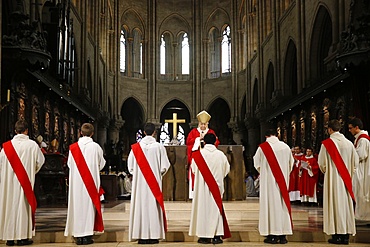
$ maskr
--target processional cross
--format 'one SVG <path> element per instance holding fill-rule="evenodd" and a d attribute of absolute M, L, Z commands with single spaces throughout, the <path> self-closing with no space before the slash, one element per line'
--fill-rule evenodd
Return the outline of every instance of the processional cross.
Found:
<path fill-rule="evenodd" d="M 172 123 L 173 125 L 173 139 L 177 139 L 177 124 L 180 123 L 185 123 L 185 119 L 177 119 L 177 113 L 173 113 L 173 119 L 169 119 L 164 121 L 167 123 Z"/>

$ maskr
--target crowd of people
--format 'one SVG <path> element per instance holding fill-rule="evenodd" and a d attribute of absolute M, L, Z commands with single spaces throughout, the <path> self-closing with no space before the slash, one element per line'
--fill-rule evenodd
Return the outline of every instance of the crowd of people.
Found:
<path fill-rule="evenodd" d="M 293 235 L 293 226 L 291 208 L 291 203 L 318 203 L 317 195 L 319 176 L 323 173 L 323 232 L 331 236 L 328 243 L 337 244 L 349 244 L 349 235 L 356 235 L 356 220 L 370 222 L 370 170 L 369 165 L 370 139 L 360 119 L 355 118 L 349 121 L 348 130 L 355 138 L 354 144 L 339 132 L 341 125 L 338 120 L 331 120 L 328 124 L 329 138 L 323 141 L 317 157 L 311 147 L 307 147 L 304 155 L 298 145 L 292 149 L 285 143 L 278 139 L 276 130 L 270 129 L 265 132 L 266 141 L 260 144 L 253 158 L 255 168 L 258 172 L 258 177 L 247 172 L 245 178 L 247 197 L 259 197 L 259 219 L 258 228 L 260 235 L 265 236 L 264 243 L 275 244 L 287 244 L 287 235 Z M 222 201 L 224 190 L 224 179 L 230 171 L 230 165 L 224 153 L 217 149 L 219 142 L 215 132 L 207 127 L 211 116 L 203 110 L 197 116 L 199 123 L 198 128 L 192 130 L 187 139 L 189 170 L 189 187 L 192 206 L 189 230 L 189 236 L 197 236 L 199 244 L 220 244 L 231 235 Z M 13 139 L 3 144 L 0 156 L 0 239 L 6 240 L 6 246 L 33 244 L 32 238 L 35 233 L 35 213 L 37 204 L 33 189 L 36 174 L 41 168 L 45 160 L 42 149 L 44 145 L 38 145 L 28 137 L 28 123 L 20 119 L 15 125 L 16 134 Z M 167 223 L 162 191 L 162 179 L 171 166 L 164 146 L 156 141 L 156 131 L 154 123 L 147 123 L 144 127 L 145 137 L 139 142 L 132 145 L 127 162 L 129 176 L 125 173 L 122 178 L 129 178 L 131 199 L 128 239 L 142 244 L 156 244 L 166 236 Z M 81 126 L 81 136 L 78 141 L 70 146 L 67 163 L 69 174 L 68 209 L 65 236 L 72 236 L 77 245 L 93 244 L 93 234 L 105 232 L 101 206 L 100 172 L 106 164 L 102 149 L 92 138 L 95 129 L 92 124 L 86 123 Z"/>

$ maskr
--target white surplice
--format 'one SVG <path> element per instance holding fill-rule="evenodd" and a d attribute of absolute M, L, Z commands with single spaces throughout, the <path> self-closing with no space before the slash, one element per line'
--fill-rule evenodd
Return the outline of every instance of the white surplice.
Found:
<path fill-rule="evenodd" d="M 344 183 L 335 165 L 327 151 L 324 145 L 321 145 L 320 152 L 319 151 L 318 161 L 321 171 L 325 174 L 324 178 L 323 195 L 323 230 L 327 235 L 340 234 L 351 234 L 355 235 L 356 231 L 354 213 L 353 203 L 350 195 L 346 188 Z M 346 166 L 351 177 L 352 177 L 355 170 L 355 166 L 358 162 L 358 156 L 352 143 L 344 137 L 344 135 L 338 132 L 334 132 L 329 136 L 334 142 Z"/>
<path fill-rule="evenodd" d="M 69 168 L 69 182 L 68 205 L 67 221 L 64 235 L 78 237 L 90 236 L 94 234 L 94 225 L 96 210 L 94 205 L 83 181 L 70 150 L 67 163 Z M 99 191 L 100 185 L 100 170 L 104 168 L 106 162 L 103 156 L 103 149 L 90 137 L 85 136 L 79 138 L 78 143 L 79 146 L 87 164 L 88 168 L 95 183 L 96 190 Z"/>
<path fill-rule="evenodd" d="M 265 156 L 261 148 L 259 146 L 253 158 L 254 162 L 254 166 L 260 174 L 260 194 L 259 229 L 260 235 L 264 236 L 271 235 L 292 235 L 292 230 L 289 212 L 281 195 L 279 187 L 272 172 Z M 288 187 L 290 174 L 294 163 L 294 160 L 289 146 L 274 136 L 266 137 L 266 140 L 271 146 L 274 152 L 285 180 L 287 188 Z"/>
<path fill-rule="evenodd" d="M 355 173 L 353 177 L 353 189 L 355 196 L 356 200 L 355 217 L 358 220 L 366 221 L 370 221 L 370 156 L 369 158 L 370 152 L 370 141 L 365 138 L 357 138 L 362 134 L 368 135 L 367 131 L 362 130 L 357 134 L 355 136 L 355 143 L 357 143 L 356 151 L 359 157 L 359 162 L 356 168 Z"/>
<path fill-rule="evenodd" d="M 218 207 L 199 169 L 194 160 L 192 160 L 192 170 L 195 176 L 194 191 L 192 203 L 192 207 L 189 234 L 191 236 L 196 236 L 204 238 L 212 238 L 215 236 L 220 236 L 224 235 L 223 220 Z M 206 144 L 202 150 L 200 151 L 210 170 L 219 188 L 221 196 L 222 198 L 224 191 L 224 179 L 229 172 L 230 168 L 227 158 L 223 152 L 219 150 L 213 145 Z"/>
<path fill-rule="evenodd" d="M 144 177 L 137 163 L 136 159 L 132 150 L 131 149 L 128 159 L 128 169 L 131 174 L 133 174 L 130 211 L 129 230 L 129 241 L 140 239 L 165 239 L 165 233 L 163 221 L 163 213 L 161 207 L 157 202 Z M 155 137 L 149 136 L 145 136 L 140 142 L 141 147 L 161 190 L 162 190 L 162 176 L 168 171 L 170 164 L 165 147 L 156 141 Z"/>
<path fill-rule="evenodd" d="M 5 154 L 4 149 L 2 149 L 0 155 L 0 235 L 0 239 L 7 240 L 11 240 L 30 239 L 35 233 L 32 229 L 32 217 L 31 208 L 26 198 L 23 190 Z M 32 188 L 34 187 L 35 177 L 36 174 L 41 168 L 44 163 L 45 159 L 37 143 L 29 139 L 29 136 L 22 134 L 17 134 L 11 141 L 28 175 Z"/>

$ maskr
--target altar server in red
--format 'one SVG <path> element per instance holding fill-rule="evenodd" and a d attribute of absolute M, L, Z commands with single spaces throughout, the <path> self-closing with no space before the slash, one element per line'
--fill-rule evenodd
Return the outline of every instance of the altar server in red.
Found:
<path fill-rule="evenodd" d="M 35 234 L 35 215 L 37 204 L 35 195 L 33 190 L 35 181 L 35 175 L 41 168 L 44 163 L 45 159 L 38 145 L 35 141 L 29 139 L 28 132 L 28 123 L 24 120 L 18 120 L 15 125 L 15 135 L 11 141 L 3 143 L 3 148 L 0 153 L 0 239 L 7 241 L 6 245 L 11 246 L 15 245 L 15 239 L 18 245 L 28 245 L 34 243 L 31 239 Z"/>
<path fill-rule="evenodd" d="M 94 233 L 100 233 L 104 231 L 104 228 L 102 215 L 100 197 L 101 193 L 100 186 L 100 171 L 105 167 L 105 161 L 102 148 L 97 143 L 93 141 L 92 137 L 94 133 L 94 126 L 89 123 L 84 123 L 81 127 L 81 136 L 78 141 L 70 146 L 67 164 L 69 168 L 69 185 L 68 202 L 67 221 L 64 236 L 74 236 L 77 245 L 85 245 L 94 243 L 92 237 Z"/>
<path fill-rule="evenodd" d="M 278 243 L 283 244 L 287 243 L 286 235 L 291 235 L 293 234 L 292 230 L 293 226 L 292 222 L 290 200 L 288 192 L 289 176 L 293 166 L 294 160 L 290 149 L 288 145 L 278 139 L 276 135 L 276 130 L 270 129 L 265 132 L 266 142 L 262 143 L 257 150 L 253 158 L 254 166 L 260 174 L 260 200 L 259 223 L 259 231 L 261 236 L 266 236 L 265 243 L 274 244 Z"/>
<path fill-rule="evenodd" d="M 162 176 L 170 169 L 170 164 L 165 147 L 161 144 L 157 142 L 155 138 L 156 134 L 155 125 L 152 123 L 147 123 L 144 127 L 144 133 L 146 136 L 138 143 L 132 145 L 128 160 L 128 170 L 133 175 L 132 186 L 130 210 L 129 227 L 129 233 L 128 237 L 130 241 L 138 240 L 138 244 L 158 244 L 160 239 L 165 239 L 165 233 L 167 228 L 167 224 L 163 199 L 162 188 Z"/>
<path fill-rule="evenodd" d="M 354 205 L 355 199 L 352 188 L 352 177 L 355 171 L 355 167 L 359 160 L 357 153 L 352 143 L 346 139 L 344 135 L 339 132 L 341 125 L 338 120 L 334 119 L 329 121 L 328 126 L 328 132 L 331 137 L 323 141 L 321 147 L 318 158 L 318 162 L 321 170 L 324 174 L 323 201 L 323 231 L 328 235 L 333 235 L 327 242 L 334 244 L 349 244 L 349 235 L 356 235 L 356 230 L 354 212 Z"/>

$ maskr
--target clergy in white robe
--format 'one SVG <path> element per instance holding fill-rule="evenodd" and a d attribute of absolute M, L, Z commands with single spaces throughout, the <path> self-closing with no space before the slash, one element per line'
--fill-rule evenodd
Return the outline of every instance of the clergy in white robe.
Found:
<path fill-rule="evenodd" d="M 348 244 L 349 234 L 355 235 L 356 231 L 355 223 L 353 202 L 350 193 L 346 187 L 345 182 L 338 170 L 336 165 L 328 152 L 327 148 L 323 145 L 321 145 L 318 161 L 321 171 L 325 174 L 324 178 L 323 197 L 323 231 L 328 235 L 333 235 L 333 238 L 329 240 L 330 243 L 339 244 Z M 339 131 L 341 127 L 339 121 L 334 119 L 329 121 L 328 128 L 328 132 L 330 135 L 330 139 L 334 142 L 335 146 L 344 162 L 345 169 L 347 169 L 350 177 L 352 177 L 355 170 L 355 166 L 358 162 L 358 156 L 352 143 L 348 140 Z M 351 180 L 347 182 L 351 184 Z"/>
<path fill-rule="evenodd" d="M 76 157 L 73 156 L 70 148 L 67 164 L 69 168 L 69 185 L 68 202 L 67 221 L 64 236 L 74 236 L 77 244 L 82 244 L 93 243 L 91 238 L 94 233 L 94 225 L 96 213 L 96 209 L 86 187 L 76 163 Z M 94 128 L 92 124 L 88 123 L 84 123 L 81 128 L 81 133 L 82 137 L 80 137 L 77 143 L 86 162 L 89 171 L 95 184 L 96 191 L 99 191 L 100 185 L 100 172 L 104 167 L 106 162 L 103 156 L 103 151 L 99 144 L 93 141 L 92 136 L 94 133 Z"/>
<path fill-rule="evenodd" d="M 198 128 L 195 128 L 190 131 L 188 135 L 186 140 L 187 150 L 187 155 L 189 167 L 188 171 L 189 187 L 189 199 L 193 199 L 194 176 L 192 172 L 191 166 L 192 158 L 192 152 L 193 152 L 200 149 L 204 143 L 203 139 L 204 137 L 207 133 L 213 134 L 217 137 L 216 144 L 216 148 L 220 143 L 214 130 L 208 128 L 210 118 L 212 117 L 204 110 L 197 114 L 198 124 Z"/>
<path fill-rule="evenodd" d="M 192 202 L 192 207 L 189 232 L 189 236 L 197 236 L 200 238 L 199 243 L 208 242 L 220 241 L 219 236 L 223 236 L 224 234 L 223 218 L 206 182 L 193 158 L 191 166 L 195 176 L 194 191 L 194 196 Z M 230 166 L 224 153 L 216 148 L 214 144 L 216 143 L 216 136 L 213 134 L 207 134 L 204 138 L 206 145 L 200 151 L 212 175 L 218 186 L 222 198 L 224 191 L 224 179 L 230 170 Z M 213 139 L 209 140 L 210 136 L 213 136 Z"/>
<path fill-rule="evenodd" d="M 163 212 L 160 206 L 150 188 L 137 162 L 137 159 L 131 149 L 127 162 L 129 172 L 133 175 L 132 184 L 129 226 L 129 241 L 138 240 L 140 244 L 151 244 L 158 243 L 158 239 L 165 239 L 165 233 Z M 157 181 L 160 191 L 162 191 L 162 176 L 168 171 L 170 164 L 165 147 L 156 141 L 154 137 L 156 133 L 154 124 L 150 123 L 147 123 L 144 128 L 144 134 L 146 135 L 140 142 L 140 146 Z"/>
<path fill-rule="evenodd" d="M 356 220 L 366 221 L 370 221 L 370 156 L 370 145 L 369 136 L 367 131 L 363 130 L 363 124 L 361 120 L 357 118 L 349 120 L 349 131 L 353 134 L 355 138 L 354 143 L 356 151 L 359 157 L 359 162 L 356 168 L 355 173 L 353 177 L 353 191 L 355 195 L 356 200 L 355 215 Z"/>
<path fill-rule="evenodd" d="M 266 243 L 287 243 L 285 235 L 292 235 L 292 225 L 288 209 L 282 197 L 279 187 L 271 170 L 270 166 L 262 149 L 259 146 L 253 158 L 255 168 L 260 174 L 260 192 L 259 231 L 262 236 L 267 236 Z M 286 187 L 289 185 L 289 178 L 294 162 L 290 147 L 276 137 L 276 130 L 270 129 L 265 132 L 266 140 L 270 145 L 276 157 L 285 181 Z M 281 236 L 278 238 L 275 236 Z"/>
<path fill-rule="evenodd" d="M 18 240 L 18 241 L 23 240 L 23 243 L 31 243 L 30 239 L 35 235 L 35 231 L 33 229 L 31 207 L 26 197 L 23 189 L 5 153 L 5 148 L 3 148 L 0 153 L 0 235 L 0 239 L 11 241 Z M 19 120 L 15 125 L 16 134 L 11 141 L 12 144 L 27 174 L 32 187 L 33 188 L 36 174 L 41 168 L 44 163 L 45 159 L 38 145 L 35 141 L 29 139 L 27 123 L 23 120 Z M 22 241 L 18 243 L 16 244 L 21 244 Z"/>

